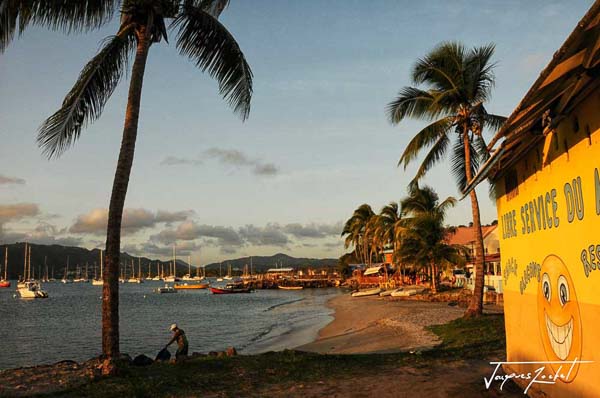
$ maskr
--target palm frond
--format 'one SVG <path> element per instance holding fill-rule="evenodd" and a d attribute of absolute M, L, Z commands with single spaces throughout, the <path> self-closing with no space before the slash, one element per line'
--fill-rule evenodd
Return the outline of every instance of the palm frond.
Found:
<path fill-rule="evenodd" d="M 487 127 L 490 131 L 495 133 L 497 131 L 503 126 L 507 119 L 506 117 L 498 115 L 486 113 L 483 117 L 483 121 L 486 128 Z"/>
<path fill-rule="evenodd" d="M 446 134 L 440 136 L 423 160 L 420 166 L 415 175 L 414 180 L 418 181 L 441 159 L 442 159 L 446 152 L 450 140 Z"/>
<path fill-rule="evenodd" d="M 469 165 L 466 165 L 465 150 L 464 143 L 461 135 L 454 143 L 452 150 L 451 161 L 451 170 L 460 192 L 463 192 L 468 183 L 466 172 L 466 167 L 470 167 L 471 172 L 471 176 L 474 176 L 480 165 L 480 160 L 479 153 L 474 146 L 472 141 L 469 139 L 469 148 L 471 161 Z"/>
<path fill-rule="evenodd" d="M 442 113 L 443 109 L 437 108 L 434 103 L 436 98 L 429 92 L 412 87 L 404 87 L 398 94 L 395 100 L 389 103 L 386 108 L 386 112 L 391 123 L 396 124 L 400 123 L 405 117 L 433 119 Z"/>
<path fill-rule="evenodd" d="M 200 8 L 190 6 L 184 8 L 182 12 L 174 21 L 170 27 L 178 29 L 176 46 L 181 54 L 191 59 L 202 71 L 206 71 L 218 81 L 220 92 L 236 112 L 245 120 L 249 116 L 252 91 L 252 72 L 236 40 L 226 28 L 213 16 Z"/>
<path fill-rule="evenodd" d="M 494 85 L 495 79 L 493 72 L 496 63 L 490 63 L 495 50 L 495 44 L 489 44 L 479 47 L 473 48 L 468 54 L 465 59 L 465 79 L 466 91 L 470 100 L 474 102 L 485 102 L 489 100 L 491 91 Z"/>
<path fill-rule="evenodd" d="M 101 115 L 104 106 L 114 91 L 127 67 L 128 59 L 135 45 L 134 31 L 132 27 L 125 27 L 115 36 L 106 39 L 101 50 L 82 70 L 77 81 L 65 98 L 60 109 L 47 119 L 40 127 L 37 140 L 44 153 L 50 158 L 60 155 L 79 138 L 82 128 L 94 121 Z"/>
<path fill-rule="evenodd" d="M 4 51 L 16 33 L 21 34 L 31 24 L 67 32 L 76 31 L 86 31 L 100 27 L 110 20 L 118 8 L 120 1 L 116 0 L 56 0 L 52 1 L 46 0 L 3 0 L 0 4 L 0 52 Z"/>
<path fill-rule="evenodd" d="M 465 49 L 463 45 L 457 42 L 444 42 L 439 45 L 425 57 L 417 61 L 412 71 L 412 79 L 415 84 L 421 84 L 426 83 L 430 85 L 438 91 L 452 91 L 460 94 L 463 83 L 463 78 L 465 53 Z"/>
<path fill-rule="evenodd" d="M 417 157 L 419 152 L 423 149 L 429 147 L 439 139 L 441 135 L 446 135 L 448 131 L 452 126 L 453 122 L 453 118 L 449 117 L 444 118 L 432 123 L 424 128 L 418 133 L 413 138 L 408 144 L 398 162 L 398 167 L 402 164 L 405 169 L 410 162 Z"/>
<path fill-rule="evenodd" d="M 215 17 L 218 18 L 220 15 L 229 4 L 231 2 L 228 0 L 200 0 L 198 7 Z"/>

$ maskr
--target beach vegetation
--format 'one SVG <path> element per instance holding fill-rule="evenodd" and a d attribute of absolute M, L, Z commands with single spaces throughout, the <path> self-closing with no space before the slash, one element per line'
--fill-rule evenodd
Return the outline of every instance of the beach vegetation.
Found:
<path fill-rule="evenodd" d="M 429 170 L 450 154 L 451 169 L 460 192 L 464 192 L 473 179 L 478 169 L 490 156 L 483 134 L 485 129 L 494 132 L 502 126 L 506 118 L 489 112 L 485 106 L 490 99 L 495 80 L 493 71 L 496 64 L 492 62 L 495 47 L 492 44 L 468 49 L 462 44 L 457 42 L 444 42 L 416 62 L 411 73 L 412 83 L 416 86 L 408 86 L 401 89 L 396 98 L 389 103 L 386 110 L 389 121 L 397 125 L 407 118 L 424 120 L 431 122 L 413 136 L 399 159 L 398 165 L 407 168 L 424 150 L 428 150 L 421 162 L 413 179 L 413 183 L 423 178 Z M 480 316 L 483 310 L 484 258 L 484 249 L 477 192 L 473 189 L 469 193 L 476 236 L 475 287 L 472 299 L 465 316 Z"/>
<path fill-rule="evenodd" d="M 445 219 L 447 211 L 456 205 L 456 198 L 449 197 L 440 202 L 438 195 L 431 187 L 420 188 L 417 183 L 411 186 L 409 195 L 401 201 L 402 212 L 404 216 L 402 220 L 402 227 L 399 231 L 398 256 L 400 263 L 413 266 L 413 268 L 424 270 L 429 274 L 431 282 L 431 293 L 436 294 L 439 286 L 438 282 L 440 267 L 447 267 L 460 264 L 464 261 L 465 247 L 448 243 L 449 236 L 454 233 L 454 228 L 445 226 Z"/>

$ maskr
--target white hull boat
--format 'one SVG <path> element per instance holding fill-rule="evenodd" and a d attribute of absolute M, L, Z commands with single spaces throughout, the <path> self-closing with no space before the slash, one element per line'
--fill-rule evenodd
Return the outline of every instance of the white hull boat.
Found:
<path fill-rule="evenodd" d="M 19 288 L 17 290 L 21 298 L 47 298 L 48 294 L 42 290 L 40 284 L 37 282 L 26 282 L 25 287 Z"/>
<path fill-rule="evenodd" d="M 391 296 L 394 297 L 406 297 L 414 295 L 418 294 L 416 293 L 418 292 L 414 289 L 408 289 L 406 290 L 401 290 L 392 292 Z"/>
<path fill-rule="evenodd" d="M 373 288 L 375 289 L 370 289 L 362 291 L 357 291 L 359 292 L 352 293 L 352 297 L 363 297 L 368 296 L 377 295 L 382 292 L 382 289 L 380 288 Z"/>

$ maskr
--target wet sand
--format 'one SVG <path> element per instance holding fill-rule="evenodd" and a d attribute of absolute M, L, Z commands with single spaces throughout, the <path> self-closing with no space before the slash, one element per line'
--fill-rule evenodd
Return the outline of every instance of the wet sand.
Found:
<path fill-rule="evenodd" d="M 446 303 L 434 302 L 406 301 L 395 301 L 377 296 L 355 298 L 348 294 L 335 297 L 328 302 L 328 306 L 334 309 L 334 320 L 320 331 L 318 339 L 313 342 L 296 348 L 296 350 L 330 354 L 390 353 L 408 351 L 416 351 L 431 348 L 440 343 L 438 337 L 425 329 L 426 326 L 446 323 L 463 315 L 465 309 L 450 306 Z"/>

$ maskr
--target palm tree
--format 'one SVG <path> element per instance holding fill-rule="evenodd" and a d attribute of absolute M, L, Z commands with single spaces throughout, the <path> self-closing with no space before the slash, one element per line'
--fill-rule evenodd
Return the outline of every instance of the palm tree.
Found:
<path fill-rule="evenodd" d="M 391 202 L 382 208 L 379 214 L 376 235 L 380 243 L 381 250 L 391 246 L 396 256 L 398 247 L 398 239 L 399 233 L 402 227 L 402 216 L 399 204 L 395 202 Z"/>
<path fill-rule="evenodd" d="M 60 109 L 47 119 L 39 129 L 38 143 L 49 158 L 58 157 L 78 139 L 84 126 L 99 118 L 106 103 L 114 91 L 133 56 L 133 62 L 122 139 L 109 208 L 105 257 L 102 315 L 102 332 L 103 354 L 111 361 L 119 356 L 118 274 L 120 259 L 121 222 L 136 142 L 143 81 L 147 58 L 151 45 L 168 39 L 167 31 L 175 32 L 177 49 L 181 55 L 188 58 L 218 81 L 220 92 L 244 121 L 249 114 L 252 91 L 252 72 L 238 44 L 232 35 L 217 19 L 229 0 L 125 0 L 121 1 L 79 0 L 67 0 L 52 2 L 16 0 L 12 2 L 3 1 L 0 10 L 1 21 L 21 21 L 20 31 L 29 23 L 39 23 L 69 30 L 94 28 L 108 21 L 120 5 L 120 27 L 114 36 L 107 38 L 99 52 L 83 69 L 76 83 L 66 96 Z M 12 29 L 2 28 L 2 43 L 8 43 L 15 31 L 14 25 Z M 60 4 L 46 10 L 44 3 Z M 60 5 L 68 9 L 60 11 Z M 57 14 L 55 20 L 48 17 Z"/>
<path fill-rule="evenodd" d="M 370 263 L 371 249 L 369 238 L 372 230 L 370 223 L 371 218 L 375 215 L 370 205 L 366 204 L 362 204 L 354 211 L 352 216 L 345 223 L 341 236 L 347 235 L 345 239 L 345 249 L 352 245 L 355 247 L 356 255 L 359 258 L 366 264 Z"/>
<path fill-rule="evenodd" d="M 490 157 L 483 136 L 483 129 L 497 130 L 505 121 L 504 117 L 488 113 L 484 105 L 489 100 L 494 82 L 492 56 L 494 52 L 494 45 L 489 45 L 468 50 L 460 43 L 448 42 L 440 45 L 423 58 L 417 61 L 412 71 L 412 80 L 415 85 L 423 85 L 424 89 L 415 87 L 404 87 L 387 108 L 388 117 L 393 124 L 398 124 L 407 117 L 429 120 L 436 120 L 416 134 L 406 147 L 399 161 L 399 165 L 407 166 L 423 149 L 430 148 L 417 171 L 413 183 L 419 180 L 437 163 L 444 157 L 453 137 L 454 141 L 451 147 L 451 165 L 459 190 L 463 191 L 473 177 L 480 164 Z M 479 207 L 476 191 L 472 190 L 470 195 L 477 253 L 476 264 L 476 276 L 474 294 L 465 316 L 477 316 L 483 313 L 483 286 L 484 250 Z"/>
<path fill-rule="evenodd" d="M 399 256 L 402 262 L 427 270 L 431 277 L 431 289 L 433 294 L 437 293 L 437 279 L 439 265 L 461 263 L 463 249 L 459 246 L 447 243 L 449 234 L 453 232 L 452 228 L 445 227 L 444 222 L 447 210 L 454 206 L 456 202 L 455 198 L 449 197 L 440 203 L 438 196 L 430 187 L 421 188 L 413 186 L 408 197 L 404 198 L 401 202 L 403 214 L 407 217 L 403 220 L 404 227 L 400 233 L 401 241 L 399 245 Z"/>

